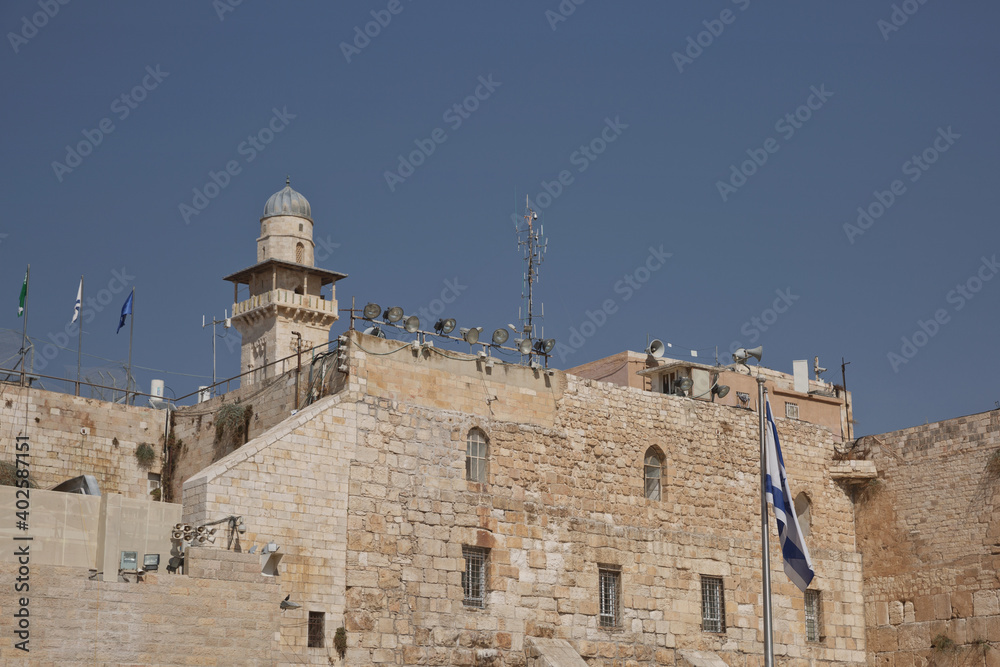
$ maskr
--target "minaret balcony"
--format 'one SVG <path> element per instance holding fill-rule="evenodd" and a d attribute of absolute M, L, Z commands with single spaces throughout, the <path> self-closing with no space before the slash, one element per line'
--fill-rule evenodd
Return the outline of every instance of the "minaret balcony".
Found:
<path fill-rule="evenodd" d="M 251 297 L 242 301 L 235 303 L 233 307 L 233 317 L 237 318 L 245 316 L 252 318 L 256 315 L 263 315 L 268 312 L 279 311 L 294 311 L 297 315 L 296 319 L 324 319 L 328 318 L 337 319 L 338 315 L 337 301 L 325 299 L 319 296 L 298 294 L 291 290 L 283 289 L 274 289 Z"/>

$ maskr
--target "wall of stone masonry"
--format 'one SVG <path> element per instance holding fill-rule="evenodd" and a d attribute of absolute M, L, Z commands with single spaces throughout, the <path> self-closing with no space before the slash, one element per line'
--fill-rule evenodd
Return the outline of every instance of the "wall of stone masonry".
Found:
<path fill-rule="evenodd" d="M 280 618 L 278 583 L 257 576 L 255 580 L 228 580 L 161 573 L 147 575 L 142 583 L 103 582 L 89 579 L 87 569 L 38 565 L 30 567 L 28 592 L 0 594 L 0 615 L 4 620 L 0 637 L 0 661 L 4 664 L 58 665 L 62 666 L 108 664 L 161 665 L 271 665 Z M 29 653 L 17 649 L 11 623 L 22 597 L 28 599 L 29 621 Z M 0 580 L 13 583 L 18 565 L 0 562 Z M 224 553 L 217 553 L 224 565 Z"/>
<path fill-rule="evenodd" d="M 15 461 L 16 436 L 28 434 L 30 446 L 30 467 L 32 478 L 43 489 L 83 474 L 90 474 L 96 477 L 102 492 L 118 493 L 131 498 L 148 498 L 147 472 L 160 473 L 165 413 L 146 407 L 128 406 L 34 388 L 24 388 L 13 385 L 3 385 L 0 394 L 0 461 Z M 134 452 L 140 443 L 149 443 L 156 453 L 156 459 L 148 469 L 139 466 Z"/>
<path fill-rule="evenodd" d="M 918 667 L 930 664 L 1000 664 L 1000 651 L 986 642 L 1000 642 L 1000 604 L 998 600 L 1000 557 L 1000 461 L 995 456 L 1000 446 L 1000 411 L 996 410 L 862 439 L 861 444 L 880 471 L 879 483 L 860 490 L 857 506 L 858 543 L 865 558 L 864 578 L 870 664 L 892 667 Z M 950 642 L 952 647 L 935 648 L 931 645 Z"/>
<path fill-rule="evenodd" d="M 480 664 L 525 665 L 524 638 L 534 636 L 568 639 L 589 664 L 673 664 L 678 649 L 714 651 L 733 667 L 758 664 L 762 650 L 759 623 L 759 484 L 756 415 L 744 410 L 498 363 L 491 367 L 476 358 L 438 349 L 420 351 L 353 332 L 347 385 L 340 394 L 314 404 L 193 478 L 185 486 L 185 519 L 192 522 L 236 512 L 248 517 L 247 543 L 274 536 L 287 550 L 282 584 L 308 604 L 322 605 L 331 634 L 342 617 L 348 631 L 348 664 Z M 829 479 L 834 440 L 828 429 L 778 418 L 785 458 L 795 491 L 805 491 L 812 500 L 811 548 L 823 602 L 822 642 L 805 642 L 803 596 L 783 575 L 776 537 L 772 539 L 776 651 L 783 661 L 858 664 L 866 660 L 860 555 L 856 552 L 852 502 L 846 490 Z M 463 545 L 489 547 L 488 596 L 484 610 L 464 607 L 462 593 Z M 612 631 L 598 628 L 598 563 L 622 568 L 622 626 Z M 718 635 L 701 631 L 700 575 L 723 576 L 727 632 Z M 465 436 L 474 425 L 488 433 L 490 452 L 487 484 L 465 481 Z M 643 493 L 642 459 L 650 444 L 661 448 L 667 461 L 663 501 L 646 500 Z M 282 644 L 298 646 L 305 640 L 283 627 Z M 296 648 L 296 659 L 319 659 Z"/>

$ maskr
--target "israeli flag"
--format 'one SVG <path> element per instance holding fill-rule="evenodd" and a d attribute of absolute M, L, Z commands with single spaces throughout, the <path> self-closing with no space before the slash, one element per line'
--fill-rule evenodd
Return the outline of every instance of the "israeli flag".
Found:
<path fill-rule="evenodd" d="M 82 295 L 83 279 L 81 278 L 75 303 L 73 316 L 71 322 L 71 323 L 75 323 L 79 317 L 81 312 L 82 300 Z"/>
<path fill-rule="evenodd" d="M 783 556 L 785 573 L 796 586 L 804 592 L 815 575 L 809 553 L 801 532 L 793 505 L 792 496 L 785 470 L 775 423 L 767 399 L 766 404 L 765 454 L 766 462 L 766 498 L 773 510 L 778 527 L 779 539 Z"/>

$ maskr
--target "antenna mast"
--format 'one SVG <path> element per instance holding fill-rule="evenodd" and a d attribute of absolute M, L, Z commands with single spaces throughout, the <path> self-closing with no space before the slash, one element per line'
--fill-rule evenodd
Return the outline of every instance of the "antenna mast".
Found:
<path fill-rule="evenodd" d="M 544 237 L 542 225 L 538 223 L 538 214 L 530 207 L 530 200 L 526 195 L 526 206 L 520 222 L 515 223 L 518 246 L 522 251 L 527 271 L 523 274 L 522 295 L 522 304 L 519 310 L 519 317 L 522 327 L 522 333 L 525 339 L 542 338 L 541 329 L 536 335 L 534 320 L 544 318 L 544 304 L 540 304 L 536 315 L 533 297 L 533 285 L 539 281 L 539 268 L 544 258 L 544 254 L 547 249 L 547 241 Z"/>

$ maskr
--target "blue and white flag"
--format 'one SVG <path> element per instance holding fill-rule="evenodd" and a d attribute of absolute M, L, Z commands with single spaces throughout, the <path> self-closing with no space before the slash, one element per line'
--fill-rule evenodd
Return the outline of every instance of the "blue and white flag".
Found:
<path fill-rule="evenodd" d="M 74 312 L 71 323 L 75 323 L 79 317 L 81 312 L 82 300 L 82 295 L 83 279 L 81 278 L 75 303 Z"/>
<path fill-rule="evenodd" d="M 126 316 L 132 313 L 132 309 L 134 293 L 134 288 L 123 305 L 120 317 L 120 321 L 116 333 L 117 334 L 124 325 L 126 320 Z"/>
<path fill-rule="evenodd" d="M 804 592 L 815 575 L 809 553 L 803 537 L 793 505 L 792 496 L 785 470 L 777 431 L 768 400 L 766 404 L 766 412 L 767 426 L 765 430 L 766 484 L 766 499 L 773 509 L 778 528 L 779 537 L 784 563 L 784 571 L 793 583 Z"/>

